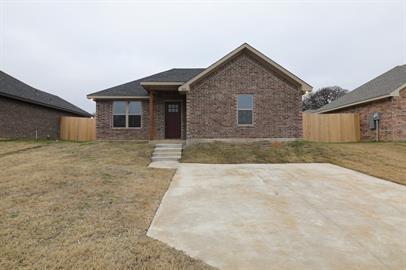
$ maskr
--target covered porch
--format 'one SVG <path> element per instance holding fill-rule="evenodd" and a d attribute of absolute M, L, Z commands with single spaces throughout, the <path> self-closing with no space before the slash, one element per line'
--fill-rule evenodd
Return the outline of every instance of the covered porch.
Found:
<path fill-rule="evenodd" d="M 144 88 L 147 89 L 149 95 L 148 104 L 148 137 L 150 141 L 159 141 L 164 140 L 177 141 L 186 139 L 186 95 L 178 92 L 178 88 L 181 83 L 159 83 L 149 82 L 147 83 L 141 83 Z"/>

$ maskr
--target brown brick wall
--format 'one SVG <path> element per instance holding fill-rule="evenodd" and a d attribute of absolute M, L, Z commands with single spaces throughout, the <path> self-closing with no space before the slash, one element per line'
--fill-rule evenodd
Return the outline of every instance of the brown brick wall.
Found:
<path fill-rule="evenodd" d="M 276 73 L 268 69 L 248 54 L 241 54 L 228 62 L 210 75 L 191 87 L 191 89 L 187 94 L 187 139 L 198 138 L 296 138 L 301 137 L 301 93 L 297 87 L 280 78 Z M 254 94 L 253 126 L 245 127 L 237 125 L 237 94 Z"/>
<path fill-rule="evenodd" d="M 113 100 L 96 100 L 96 135 L 97 139 L 106 140 L 149 140 L 149 100 L 142 100 L 142 109 L 143 113 L 142 118 L 142 128 L 112 128 L 112 108 Z M 155 100 L 154 104 L 155 108 L 155 126 L 156 130 L 155 135 L 155 139 L 165 139 L 165 102 L 170 101 L 181 101 L 182 105 L 182 138 L 184 139 L 186 135 L 186 116 L 185 95 L 181 95 L 176 92 L 162 91 L 158 91 L 155 96 Z"/>
<path fill-rule="evenodd" d="M 406 140 L 406 89 L 404 89 L 399 93 L 399 97 L 394 97 L 393 112 L 393 136 L 394 140 Z"/>
<path fill-rule="evenodd" d="M 361 140 L 368 141 L 375 140 L 376 132 L 375 130 L 370 130 L 368 126 L 368 115 L 374 112 L 380 112 L 380 136 L 380 140 L 386 141 L 397 140 L 406 140 L 406 88 L 402 91 L 400 91 L 400 97 L 392 97 L 358 105 L 340 110 L 332 111 L 331 113 L 360 113 L 361 136 Z"/>
<path fill-rule="evenodd" d="M 112 125 L 113 115 L 112 113 L 113 101 L 109 100 L 98 100 L 96 103 L 96 138 L 104 140 L 148 140 L 148 100 L 143 100 L 141 104 L 142 104 L 142 119 L 141 128 L 113 128 Z"/>
<path fill-rule="evenodd" d="M 37 105 L 4 97 L 0 97 L 0 138 L 24 138 L 35 139 L 36 130 L 39 139 L 44 139 L 48 138 L 57 139 L 59 138 L 59 121 L 61 116 L 78 116 L 74 114 Z"/>

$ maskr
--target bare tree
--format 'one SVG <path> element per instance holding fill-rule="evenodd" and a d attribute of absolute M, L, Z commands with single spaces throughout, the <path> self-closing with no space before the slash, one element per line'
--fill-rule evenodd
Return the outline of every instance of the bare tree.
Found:
<path fill-rule="evenodd" d="M 310 110 L 314 110 L 318 109 L 327 104 L 332 102 L 333 101 L 346 94 L 349 91 L 337 86 L 331 86 L 327 87 L 324 87 L 314 92 L 309 93 L 308 95 L 304 96 L 302 104 L 302 107 L 303 111 Z"/>

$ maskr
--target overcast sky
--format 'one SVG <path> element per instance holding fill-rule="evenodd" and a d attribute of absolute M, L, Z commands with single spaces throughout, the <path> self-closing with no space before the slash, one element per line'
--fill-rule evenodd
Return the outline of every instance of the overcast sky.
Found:
<path fill-rule="evenodd" d="M 59 96 L 92 113 L 96 110 L 93 102 L 86 99 L 87 94 L 175 67 L 206 67 L 243 43 L 247 42 L 310 84 L 316 89 L 324 86 L 337 85 L 350 90 L 395 66 L 406 63 L 406 0 L 362 1 L 174 1 L 1 1 L 0 55 L 0 69 L 34 87 Z"/>

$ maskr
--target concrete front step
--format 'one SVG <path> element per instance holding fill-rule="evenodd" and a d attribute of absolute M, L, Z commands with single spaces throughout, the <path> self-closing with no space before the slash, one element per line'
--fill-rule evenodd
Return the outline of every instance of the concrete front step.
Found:
<path fill-rule="evenodd" d="M 157 144 L 156 143 L 155 148 L 180 148 L 180 149 L 182 148 L 182 144 Z"/>
<path fill-rule="evenodd" d="M 152 157 L 152 159 L 166 159 L 177 160 L 181 159 L 181 156 L 158 156 L 160 157 L 154 156 L 156 157 Z"/>
<path fill-rule="evenodd" d="M 170 151 L 172 152 L 153 152 L 152 156 L 156 157 L 163 156 L 181 156 L 182 153 L 179 151 L 180 152 L 176 152 Z"/>
<path fill-rule="evenodd" d="M 178 168 L 179 164 L 179 162 L 174 160 L 165 161 L 165 160 L 163 161 L 154 161 L 150 163 L 148 167 L 153 168 L 161 168 L 170 169 L 174 169 Z"/>
<path fill-rule="evenodd" d="M 156 148 L 153 150 L 158 151 L 163 151 L 161 152 L 168 151 L 182 151 L 182 148 L 176 148 L 170 147 L 172 148 L 167 147 L 169 148 Z"/>
<path fill-rule="evenodd" d="M 161 156 L 157 157 L 155 156 L 154 158 L 154 156 L 150 159 L 153 161 L 177 161 L 182 157 L 178 156 L 163 156 L 165 157 Z"/>
<path fill-rule="evenodd" d="M 162 152 L 173 151 L 177 151 L 181 152 L 182 150 L 182 148 L 155 148 L 154 151 Z"/>
<path fill-rule="evenodd" d="M 151 160 L 154 162 L 164 162 L 169 161 L 176 162 L 181 158 L 182 152 L 182 144 L 164 143 L 160 143 L 155 145 L 155 147 Z"/>

